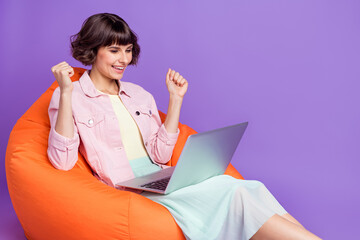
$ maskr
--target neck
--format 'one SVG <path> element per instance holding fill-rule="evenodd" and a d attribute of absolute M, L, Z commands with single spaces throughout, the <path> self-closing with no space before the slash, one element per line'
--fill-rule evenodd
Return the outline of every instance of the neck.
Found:
<path fill-rule="evenodd" d="M 94 67 L 90 70 L 90 74 L 89 75 L 96 89 L 102 92 L 109 94 L 117 95 L 119 91 L 119 88 L 118 83 L 116 80 L 108 78 L 104 76 L 93 66 Z"/>

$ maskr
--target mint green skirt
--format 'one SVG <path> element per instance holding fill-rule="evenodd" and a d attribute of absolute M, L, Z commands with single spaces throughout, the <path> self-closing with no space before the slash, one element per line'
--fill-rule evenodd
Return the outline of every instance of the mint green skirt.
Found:
<path fill-rule="evenodd" d="M 195 240 L 228 239 L 250 239 L 269 218 L 275 214 L 283 215 L 287 212 L 261 182 L 254 180 L 239 180 L 227 175 L 220 175 L 208 179 L 200 183 L 183 188 L 166 195 L 164 195 L 148 192 L 143 192 L 142 195 L 166 207 L 172 215 L 187 239 Z M 160 167 L 152 163 L 148 157 L 145 157 L 129 161 L 136 177 L 152 173 L 161 170 Z"/>

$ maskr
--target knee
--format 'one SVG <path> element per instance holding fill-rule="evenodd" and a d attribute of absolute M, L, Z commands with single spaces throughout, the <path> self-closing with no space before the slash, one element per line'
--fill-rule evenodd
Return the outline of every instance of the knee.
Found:
<path fill-rule="evenodd" d="M 257 186 L 261 187 L 264 186 L 265 187 L 264 183 L 260 181 L 256 180 L 253 180 L 253 183 Z"/>
<path fill-rule="evenodd" d="M 242 184 L 237 185 L 235 192 L 236 197 L 244 197 L 244 195 L 247 195 L 251 193 L 256 189 L 262 189 L 267 187 L 261 181 L 255 180 L 247 180 L 245 184 L 245 182 L 242 182 Z"/>
<path fill-rule="evenodd" d="M 246 187 L 245 187 L 241 185 L 239 186 L 237 186 L 235 191 L 235 195 L 240 196 L 241 196 L 244 191 L 246 191 Z"/>

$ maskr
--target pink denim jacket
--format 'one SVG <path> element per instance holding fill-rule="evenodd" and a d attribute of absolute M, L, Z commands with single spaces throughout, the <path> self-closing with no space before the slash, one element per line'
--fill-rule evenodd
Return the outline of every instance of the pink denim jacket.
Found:
<path fill-rule="evenodd" d="M 60 96 L 60 91 L 59 86 L 54 92 L 49 107 L 48 112 L 50 120 L 51 128 L 49 135 L 47 153 L 50 161 L 56 169 L 69 170 L 73 168 L 78 158 L 78 150 L 83 155 L 92 169 L 96 178 L 113 187 L 118 183 L 135 177 L 133 173 L 125 152 L 120 134 L 120 128 L 109 96 L 97 91 L 89 76 L 89 70 L 86 70 L 79 80 L 73 83 L 74 87 L 72 94 L 72 108 L 74 124 L 74 137 L 71 139 L 61 135 L 55 131 L 55 126 L 57 118 Z M 174 133 L 168 133 L 161 121 L 155 101 L 152 95 L 141 87 L 135 84 L 118 80 L 120 88 L 119 95 L 123 103 L 132 116 L 135 120 L 140 130 L 145 147 L 152 161 L 156 164 L 163 168 L 169 167 L 165 165 L 170 159 L 179 134 L 179 129 Z"/>

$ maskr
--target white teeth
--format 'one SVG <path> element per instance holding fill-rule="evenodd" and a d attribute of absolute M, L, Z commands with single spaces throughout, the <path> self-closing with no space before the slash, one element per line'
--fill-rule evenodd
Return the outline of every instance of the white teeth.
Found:
<path fill-rule="evenodd" d="M 115 67 L 114 65 L 114 68 L 121 70 L 125 69 L 123 68 L 125 67 Z"/>

